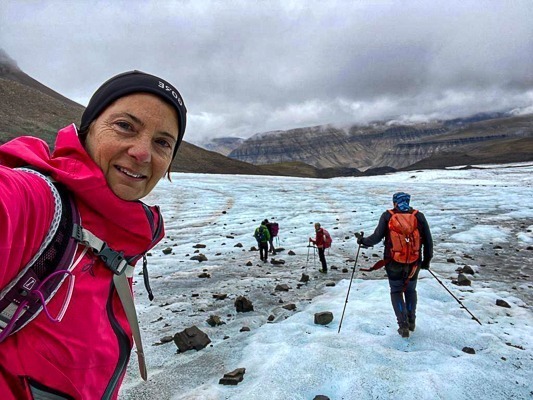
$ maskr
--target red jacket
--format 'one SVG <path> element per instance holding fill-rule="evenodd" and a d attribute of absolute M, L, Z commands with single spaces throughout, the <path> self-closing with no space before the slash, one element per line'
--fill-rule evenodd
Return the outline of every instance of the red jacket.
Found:
<path fill-rule="evenodd" d="M 32 137 L 20 137 L 0 146 L 0 288 L 4 287 L 31 258 L 37 250 L 48 230 L 53 213 L 53 201 L 50 189 L 40 177 L 11 168 L 30 165 L 46 173 L 63 184 L 71 191 L 80 213 L 82 225 L 107 243 L 112 248 L 136 259 L 155 245 L 164 236 L 163 227 L 156 227 L 160 210 L 151 206 L 152 218 L 148 218 L 141 201 L 125 201 L 115 196 L 107 184 L 102 172 L 85 151 L 78 138 L 75 126 L 71 125 L 59 131 L 54 152 L 51 156 L 48 147 L 42 140 Z M 0 344 L 0 392 L 2 399 L 30 399 L 28 381 L 32 381 L 77 399 L 115 399 L 124 376 L 132 345 L 131 331 L 120 301 L 112 283 L 112 272 L 89 251 L 73 272 L 76 278 L 71 302 L 62 321 L 54 324 L 42 313 L 19 332 L 12 335 Z M 51 315 L 57 315 L 68 287 L 65 283 L 48 305 Z"/>
<path fill-rule="evenodd" d="M 311 239 L 312 242 L 316 244 L 317 248 L 323 248 L 326 240 L 323 228 L 319 228 L 318 232 L 317 230 L 315 239 Z"/>

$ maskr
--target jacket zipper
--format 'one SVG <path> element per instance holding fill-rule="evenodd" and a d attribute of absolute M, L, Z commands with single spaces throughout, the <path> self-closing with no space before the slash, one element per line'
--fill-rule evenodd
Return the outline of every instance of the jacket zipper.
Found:
<path fill-rule="evenodd" d="M 115 289 L 111 279 L 110 289 L 106 308 L 107 314 L 113 330 L 117 338 L 119 349 L 119 355 L 116 368 L 115 369 L 102 396 L 102 400 L 107 400 L 112 398 L 114 392 L 116 391 L 120 377 L 124 375 L 131 353 L 131 345 L 129 337 L 124 330 L 116 318 L 113 309 L 113 296 Z"/>

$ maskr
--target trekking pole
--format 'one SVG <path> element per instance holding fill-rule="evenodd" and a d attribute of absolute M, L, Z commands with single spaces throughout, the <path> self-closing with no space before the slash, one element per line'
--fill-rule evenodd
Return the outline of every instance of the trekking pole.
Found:
<path fill-rule="evenodd" d="M 443 283 L 439 279 L 429 268 L 428 270 L 435 279 L 445 288 L 448 292 L 461 306 L 463 308 L 471 315 L 473 319 L 481 325 L 483 324 L 468 310 L 468 309 Z"/>
<path fill-rule="evenodd" d="M 311 246 L 310 247 L 309 242 L 307 247 L 308 249 L 306 263 L 305 268 L 305 272 L 307 272 L 308 263 L 309 259 L 310 248 Z"/>
<path fill-rule="evenodd" d="M 339 324 L 338 333 L 340 333 L 341 328 L 343 319 L 344 317 L 346 306 L 348 302 L 349 293 L 350 293 L 351 286 L 355 272 L 360 249 L 361 248 L 361 244 L 359 244 L 358 247 L 357 253 L 351 277 L 350 282 L 345 301 L 345 303 L 342 314 L 341 319 Z M 361 235 L 363 235 L 363 232 L 361 232 Z"/>

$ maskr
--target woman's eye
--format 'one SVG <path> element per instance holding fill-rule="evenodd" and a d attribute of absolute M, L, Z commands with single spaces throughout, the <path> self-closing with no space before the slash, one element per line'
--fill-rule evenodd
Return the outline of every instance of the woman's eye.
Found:
<path fill-rule="evenodd" d="M 167 140 L 163 139 L 157 139 L 156 142 L 157 143 L 161 146 L 166 148 L 170 148 L 173 146 Z"/>
<path fill-rule="evenodd" d="M 127 122 L 123 121 L 114 122 L 116 123 L 114 124 L 122 130 L 128 131 L 132 130 L 132 125 Z"/>

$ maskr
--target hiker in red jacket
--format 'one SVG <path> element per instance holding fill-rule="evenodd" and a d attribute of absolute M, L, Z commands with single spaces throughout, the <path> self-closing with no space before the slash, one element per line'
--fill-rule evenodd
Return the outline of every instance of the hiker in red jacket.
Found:
<path fill-rule="evenodd" d="M 364 246 L 373 246 L 385 239 L 384 258 L 371 269 L 378 269 L 384 265 L 389 281 L 391 300 L 399 327 L 397 332 L 403 337 L 409 337 L 409 332 L 415 330 L 417 298 L 416 286 L 420 268 L 428 270 L 433 254 L 433 242 L 429 226 L 423 213 L 410 207 L 410 194 L 399 192 L 393 195 L 393 209 L 386 211 L 381 215 L 378 225 L 372 235 L 364 237 L 356 232 L 357 243 Z M 395 223 L 397 220 L 400 230 Z"/>
<path fill-rule="evenodd" d="M 109 260 L 82 243 L 78 243 L 74 261 L 68 266 L 67 281 L 74 281 L 73 290 L 69 292 L 70 285 L 62 284 L 40 314 L 19 331 L 3 337 L 0 346 L 0 396 L 3 400 L 40 399 L 116 399 L 129 359 L 133 343 L 131 318 L 126 315 L 116 282 L 126 282 L 126 293 L 131 296 L 132 266 L 165 235 L 158 207 L 148 207 L 139 200 L 150 193 L 158 181 L 170 171 L 170 166 L 184 135 L 186 120 L 186 109 L 179 93 L 171 84 L 155 76 L 135 71 L 112 77 L 95 92 L 82 116 L 80 130 L 71 125 L 59 131 L 53 154 L 43 140 L 33 137 L 20 137 L 0 146 L 0 293 L 28 265 L 49 232 L 56 202 L 51 184 L 44 175 L 48 176 L 65 187 L 74 201 L 81 217 L 81 225 L 106 244 L 101 250 L 105 255 L 122 253 L 128 267 L 120 271 L 112 271 Z M 10 315 L 5 309 L 0 315 L 0 336 L 9 323 Z M 31 166 L 43 175 L 15 167 Z M 68 304 L 61 321 L 53 322 L 53 318 L 62 312 Z"/>
<path fill-rule="evenodd" d="M 320 223 L 316 222 L 314 225 L 316 235 L 314 239 L 310 237 L 308 242 L 315 244 L 318 250 L 319 258 L 322 268 L 318 271 L 323 273 L 327 273 L 327 264 L 325 256 L 325 249 L 329 247 L 327 243 L 330 243 L 329 235 L 326 230 L 322 228 Z"/>

